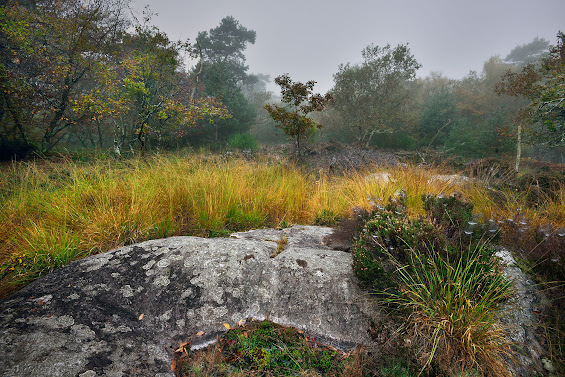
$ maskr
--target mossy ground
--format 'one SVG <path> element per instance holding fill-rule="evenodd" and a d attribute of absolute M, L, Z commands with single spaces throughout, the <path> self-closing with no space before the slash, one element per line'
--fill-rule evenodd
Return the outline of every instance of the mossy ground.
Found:
<path fill-rule="evenodd" d="M 171 366 L 178 377 L 209 376 L 321 376 L 359 377 L 380 376 L 387 377 L 416 376 L 417 372 L 409 367 L 407 363 L 391 356 L 384 362 L 381 354 L 377 363 L 377 355 L 373 355 L 365 349 L 359 348 L 346 353 L 321 343 L 296 328 L 278 325 L 269 321 L 250 321 L 244 325 L 230 330 L 221 337 L 217 343 L 201 350 L 191 351 L 181 348 Z"/>

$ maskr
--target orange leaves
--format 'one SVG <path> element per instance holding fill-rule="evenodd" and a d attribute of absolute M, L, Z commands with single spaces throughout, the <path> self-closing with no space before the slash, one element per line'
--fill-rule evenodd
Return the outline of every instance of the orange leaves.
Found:
<path fill-rule="evenodd" d="M 230 327 L 232 326 L 228 323 L 224 323 L 223 326 L 227 329 L 229 330 L 234 329 L 241 326 L 245 323 L 245 321 L 244 319 L 240 319 L 236 324 L 235 327 Z"/>
<path fill-rule="evenodd" d="M 188 351 L 186 350 L 190 350 L 191 346 L 192 343 L 189 341 L 187 342 L 179 342 L 179 347 L 173 352 L 178 353 L 183 353 L 188 354 Z"/>

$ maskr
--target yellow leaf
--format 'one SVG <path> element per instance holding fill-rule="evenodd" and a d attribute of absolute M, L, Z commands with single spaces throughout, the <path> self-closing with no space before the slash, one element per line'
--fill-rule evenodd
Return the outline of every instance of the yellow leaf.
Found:
<path fill-rule="evenodd" d="M 205 334 L 205 332 L 203 331 L 199 331 L 201 332 L 196 333 L 196 336 L 201 336 Z"/>
<path fill-rule="evenodd" d="M 231 326 L 227 323 L 225 323 L 223 324 L 226 329 L 230 330 L 231 328 Z"/>
<path fill-rule="evenodd" d="M 244 323 L 244 319 L 242 319 L 238 322 L 238 326 L 240 326 Z"/>
<path fill-rule="evenodd" d="M 186 348 L 188 348 L 190 349 L 191 342 L 179 342 L 179 347 L 173 352 L 180 352 L 178 353 L 186 352 Z"/>
<path fill-rule="evenodd" d="M 138 320 L 140 320 L 141 321 L 144 317 L 144 313 L 143 313 L 139 316 Z"/>

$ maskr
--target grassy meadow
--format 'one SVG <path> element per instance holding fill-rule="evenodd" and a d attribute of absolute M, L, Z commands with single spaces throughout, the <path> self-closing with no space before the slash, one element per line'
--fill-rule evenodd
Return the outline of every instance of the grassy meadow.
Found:
<path fill-rule="evenodd" d="M 381 182 L 364 179 L 371 169 L 333 177 L 322 171 L 309 173 L 291 164 L 264 160 L 249 161 L 235 157 L 227 159 L 217 156 L 200 154 L 188 156 L 164 155 L 129 160 L 100 159 L 84 162 L 64 158 L 5 164 L 0 171 L 0 233 L 1 295 L 5 296 L 16 288 L 73 260 L 136 242 L 175 235 L 224 236 L 235 231 L 266 227 L 284 227 L 294 224 L 333 224 L 339 218 L 347 217 L 354 206 L 369 207 L 371 198 L 389 198 L 400 186 L 408 192 L 410 212 L 421 213 L 420 198 L 422 193 L 440 194 L 461 190 L 482 201 L 488 192 L 478 186 L 459 187 L 429 178 L 442 172 L 436 168 L 409 166 L 388 169 L 391 180 Z M 498 209 L 486 204 L 483 208 L 489 213 Z"/>
<path fill-rule="evenodd" d="M 266 227 L 284 227 L 294 224 L 310 224 L 333 225 L 337 220 L 348 216 L 354 207 L 369 208 L 371 201 L 390 198 L 400 187 L 406 189 L 409 214 L 415 215 L 423 213 L 420 197 L 424 194 L 448 195 L 458 190 L 474 204 L 476 213 L 484 218 L 507 219 L 519 212 L 533 224 L 553 223 L 556 230 L 565 223 L 565 192 L 561 192 L 557 200 L 535 208 L 525 205 L 525 196 L 511 190 L 498 192 L 495 201 L 488 182 L 477 180 L 470 183 L 452 182 L 432 178 L 437 175 L 455 173 L 445 168 L 429 166 L 401 165 L 385 168 L 388 175 L 386 179 L 366 179 L 367 175 L 384 171 L 382 167 L 366 167 L 358 171 L 332 176 L 325 171 L 309 172 L 285 161 L 275 162 L 261 158 L 251 161 L 236 157 L 224 158 L 216 155 L 198 154 L 185 156 L 170 154 L 153 156 L 143 159 L 100 159 L 77 161 L 63 157 L 55 159 L 4 164 L 0 170 L 0 296 L 5 296 L 18 287 L 73 260 L 136 242 L 175 235 L 226 236 L 231 232 Z"/>

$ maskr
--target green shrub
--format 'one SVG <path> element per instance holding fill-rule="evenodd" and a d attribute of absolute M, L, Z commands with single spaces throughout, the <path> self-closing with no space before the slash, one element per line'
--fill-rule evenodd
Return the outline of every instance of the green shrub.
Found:
<path fill-rule="evenodd" d="M 442 196 L 422 195 L 422 202 L 427 215 L 436 226 L 441 227 L 450 233 L 455 233 L 465 228 L 466 223 L 470 222 L 472 218 L 473 203 L 464 201 L 461 195 L 457 193 L 446 197 Z"/>
<path fill-rule="evenodd" d="M 231 136 L 227 143 L 227 147 L 230 149 L 257 151 L 259 146 L 257 142 L 253 136 L 249 134 L 243 134 L 239 133 Z"/>
<path fill-rule="evenodd" d="M 422 218 L 412 219 L 407 216 L 403 196 L 398 194 L 395 199 L 390 199 L 388 204 L 384 207 L 377 207 L 367 217 L 353 248 L 353 269 L 365 287 L 382 289 L 390 285 L 389 278 L 395 267 L 391 262 L 389 256 L 393 256 L 398 260 L 407 261 L 411 252 L 415 249 L 430 250 L 430 249 L 441 250 L 445 249 L 445 236 L 428 219 Z"/>
<path fill-rule="evenodd" d="M 414 330 L 407 334 L 414 342 L 417 354 L 426 355 L 421 361 L 424 369 L 429 368 L 433 361 L 446 373 L 456 373 L 471 369 L 481 372 L 505 375 L 502 360 L 511 351 L 504 332 L 497 324 L 500 314 L 497 310 L 499 304 L 511 296 L 511 284 L 499 271 L 499 263 L 494 254 L 495 250 L 484 241 L 481 226 L 472 223 L 472 204 L 465 202 L 461 196 L 456 194 L 446 198 L 423 195 L 422 199 L 427 216 L 414 219 L 407 216 L 401 196 L 390 200 L 386 207 L 377 207 L 365 218 L 365 222 L 353 249 L 353 269 L 364 286 L 380 297 L 384 297 L 390 308 L 406 315 L 407 328 Z M 470 222 L 477 228 L 468 231 Z"/>

